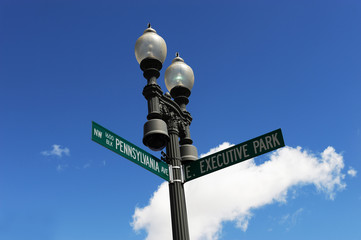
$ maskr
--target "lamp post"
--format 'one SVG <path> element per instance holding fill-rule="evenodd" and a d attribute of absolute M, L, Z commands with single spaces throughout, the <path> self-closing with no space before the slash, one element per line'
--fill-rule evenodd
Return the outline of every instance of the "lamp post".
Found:
<path fill-rule="evenodd" d="M 152 150 L 160 151 L 166 146 L 166 153 L 162 159 L 169 164 L 170 172 L 169 190 L 173 238 L 175 240 L 189 240 L 189 235 L 186 205 L 184 190 L 184 181 L 182 163 L 189 161 L 194 161 L 198 159 L 197 150 L 192 141 L 189 128 L 192 118 L 190 114 L 186 109 L 194 82 L 194 75 L 192 70 L 177 53 L 170 66 L 166 69 L 165 76 L 165 83 L 169 93 L 164 94 L 157 83 L 157 79 L 160 75 L 160 71 L 166 57 L 167 49 L 164 39 L 158 35 L 154 29 L 148 23 L 148 27 L 144 32 L 142 36 L 136 41 L 135 50 L 135 56 L 143 72 L 143 76 L 147 79 L 147 83 L 143 90 L 143 94 L 148 103 L 148 110 L 147 121 L 144 126 L 144 132 L 143 143 Z"/>

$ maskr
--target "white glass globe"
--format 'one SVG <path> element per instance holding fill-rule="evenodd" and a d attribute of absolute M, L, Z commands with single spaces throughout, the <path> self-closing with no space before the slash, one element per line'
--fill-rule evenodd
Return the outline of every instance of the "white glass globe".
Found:
<path fill-rule="evenodd" d="M 165 76 L 165 83 L 168 90 L 169 91 L 175 87 L 178 86 L 182 86 L 190 90 L 191 90 L 194 84 L 194 74 L 192 68 L 187 65 L 182 58 L 180 58 L 177 53 L 176 59 L 174 58 L 171 65 L 166 69 Z"/>
<path fill-rule="evenodd" d="M 144 32 L 143 35 L 138 38 L 135 45 L 135 55 L 138 62 L 140 64 L 143 59 L 150 57 L 150 58 L 154 58 L 158 60 L 162 63 L 164 63 L 167 53 L 167 47 L 165 42 L 163 38 L 157 34 L 155 30 L 149 26 Z"/>

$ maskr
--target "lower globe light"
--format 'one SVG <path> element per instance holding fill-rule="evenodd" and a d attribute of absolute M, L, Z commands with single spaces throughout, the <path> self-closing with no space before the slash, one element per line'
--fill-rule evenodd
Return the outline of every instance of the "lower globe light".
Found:
<path fill-rule="evenodd" d="M 165 76 L 165 83 L 168 90 L 169 91 L 175 87 L 179 87 L 178 86 L 187 88 L 187 89 L 191 90 L 194 84 L 194 74 L 192 68 L 186 64 L 182 58 L 180 58 L 178 52 L 173 60 L 171 65 L 166 69 Z"/>

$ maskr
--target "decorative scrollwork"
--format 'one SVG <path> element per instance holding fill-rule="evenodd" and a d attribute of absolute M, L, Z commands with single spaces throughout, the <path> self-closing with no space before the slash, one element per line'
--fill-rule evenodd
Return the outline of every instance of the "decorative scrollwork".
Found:
<path fill-rule="evenodd" d="M 160 112 L 162 116 L 163 119 L 168 119 L 170 116 L 170 112 L 168 108 L 164 103 L 160 103 Z"/>

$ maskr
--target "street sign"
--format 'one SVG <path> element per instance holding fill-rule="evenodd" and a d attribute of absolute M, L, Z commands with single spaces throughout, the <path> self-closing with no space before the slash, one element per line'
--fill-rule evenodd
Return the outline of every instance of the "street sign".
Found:
<path fill-rule="evenodd" d="M 120 155 L 135 163 L 144 168 L 154 173 L 169 182 L 169 169 L 168 165 L 152 155 L 133 144 L 117 135 L 94 122 L 92 122 L 92 140 L 107 148 Z"/>
<path fill-rule="evenodd" d="M 285 146 L 284 141 L 282 134 L 281 129 L 276 130 L 271 132 L 263 135 L 229 148 L 210 155 L 197 160 L 198 161 L 191 162 L 184 164 L 184 173 L 185 181 L 189 181 L 224 168 L 241 162 L 255 157 Z"/>

